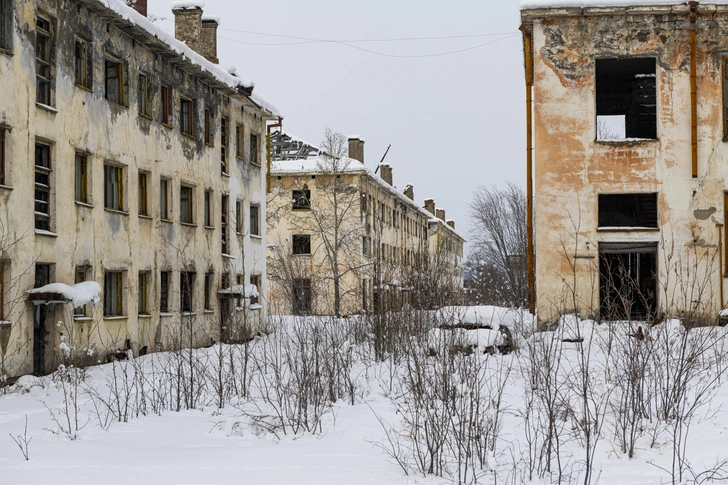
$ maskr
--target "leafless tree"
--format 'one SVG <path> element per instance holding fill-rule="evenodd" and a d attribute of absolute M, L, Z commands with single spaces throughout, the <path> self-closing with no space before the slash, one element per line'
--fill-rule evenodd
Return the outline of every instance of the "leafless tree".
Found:
<path fill-rule="evenodd" d="M 527 256 L 526 206 L 526 197 L 521 188 L 509 182 L 504 188 L 479 186 L 474 192 L 472 200 L 469 204 L 469 212 L 472 223 L 471 236 L 473 244 L 472 259 L 488 270 L 489 274 L 496 276 L 503 282 L 506 304 L 523 307 L 528 301 Z"/>

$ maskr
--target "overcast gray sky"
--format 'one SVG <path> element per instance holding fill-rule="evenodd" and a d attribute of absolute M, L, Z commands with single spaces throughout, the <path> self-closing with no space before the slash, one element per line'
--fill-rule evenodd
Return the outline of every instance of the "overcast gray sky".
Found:
<path fill-rule="evenodd" d="M 455 219 L 457 230 L 467 238 L 469 226 L 467 204 L 475 187 L 513 181 L 524 187 L 525 165 L 524 75 L 517 0 L 452 0 L 448 2 L 428 0 L 379 0 L 357 1 L 325 0 L 294 0 L 256 1 L 206 0 L 205 12 L 222 17 L 217 52 L 223 66 L 235 65 L 240 76 L 255 81 L 255 92 L 276 106 L 284 116 L 284 130 L 317 145 L 326 126 L 348 135 L 359 135 L 365 139 L 365 164 L 374 169 L 390 143 L 392 147 L 385 161 L 392 165 L 394 183 L 401 191 L 408 182 L 414 185 L 416 201 L 421 206 L 425 198 L 435 198 L 437 206 L 446 210 L 448 219 Z M 337 43 L 304 41 L 276 36 L 332 40 L 356 40 L 456 36 L 480 36 L 454 39 L 350 43 L 357 47 L 388 55 L 411 56 L 435 54 L 490 44 L 467 51 L 444 56 L 408 58 L 378 55 Z M 149 0 L 149 14 L 167 18 L 158 22 L 166 31 L 173 32 L 172 0 Z M 258 35 L 238 31 L 272 34 Z"/>

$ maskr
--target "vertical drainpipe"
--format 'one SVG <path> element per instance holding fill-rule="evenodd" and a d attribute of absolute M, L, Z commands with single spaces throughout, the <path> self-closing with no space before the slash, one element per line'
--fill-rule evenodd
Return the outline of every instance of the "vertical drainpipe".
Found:
<path fill-rule="evenodd" d="M 533 315 L 535 312 L 535 283 L 533 235 L 533 182 L 532 178 L 533 164 L 533 137 L 532 128 L 533 124 L 532 109 L 533 101 L 532 97 L 533 83 L 533 72 L 532 33 L 527 30 L 522 24 L 519 29 L 523 33 L 526 83 L 526 152 L 527 202 L 526 214 L 527 234 L 527 258 L 529 293 L 529 310 Z"/>
<path fill-rule="evenodd" d="M 695 28 L 696 24 L 697 8 L 700 2 L 696 1 L 689 1 L 690 13 L 690 78 L 691 100 L 691 131 L 692 153 L 692 178 L 698 178 L 698 149 L 697 126 L 697 93 L 696 70 L 696 32 Z"/>
<path fill-rule="evenodd" d="M 717 223 L 716 226 L 718 230 L 719 240 L 718 248 L 719 256 L 719 277 L 720 301 L 720 305 L 719 310 L 722 310 L 724 305 L 724 298 L 723 263 L 723 232 L 724 228 L 723 224 Z"/>

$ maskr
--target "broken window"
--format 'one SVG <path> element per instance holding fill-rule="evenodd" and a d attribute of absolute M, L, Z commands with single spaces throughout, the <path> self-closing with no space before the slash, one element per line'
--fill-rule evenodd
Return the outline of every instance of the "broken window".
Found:
<path fill-rule="evenodd" d="M 194 284 L 195 274 L 194 272 L 180 272 L 180 307 L 182 312 L 192 313 Z"/>
<path fill-rule="evenodd" d="M 658 228 L 657 193 L 634 193 L 632 194 L 598 194 L 598 228 Z"/>
<path fill-rule="evenodd" d="M 52 62 L 53 42 L 51 28 L 52 24 L 50 20 L 39 15 L 36 19 L 36 76 L 37 80 L 36 89 L 36 102 L 46 105 L 51 105 Z"/>
<path fill-rule="evenodd" d="M 261 275 L 250 275 L 250 284 L 255 286 L 257 291 L 259 295 L 257 296 L 252 296 L 251 294 L 250 301 L 251 305 L 259 303 L 259 296 L 262 291 L 261 284 Z"/>
<path fill-rule="evenodd" d="M 10 50 L 11 46 L 12 11 L 12 0 L 0 0 L 0 49 Z"/>
<path fill-rule="evenodd" d="M 656 80 L 656 64 L 654 58 L 630 58 L 628 59 L 596 59 L 596 88 L 597 140 L 609 140 L 634 138 L 641 139 L 657 139 Z"/>
<path fill-rule="evenodd" d="M 657 242 L 642 242 L 638 243 L 599 243 L 600 294 L 600 316 L 604 320 L 647 319 L 654 317 L 656 309 L 657 279 L 656 273 L 657 267 Z"/>
<path fill-rule="evenodd" d="M 228 219 L 228 209 L 229 211 L 228 203 L 229 199 L 227 195 L 221 195 L 221 232 L 222 254 L 228 254 L 228 229 L 227 225 Z"/>
<path fill-rule="evenodd" d="M 77 266 L 75 270 L 75 274 L 74 281 L 75 284 L 81 283 L 87 281 L 88 275 L 88 270 L 87 266 Z M 87 309 L 87 305 L 82 305 L 82 306 L 74 308 L 74 317 L 84 317 L 88 315 Z"/>
<path fill-rule="evenodd" d="M 250 235 L 261 236 L 260 229 L 259 210 L 259 206 L 255 205 L 250 205 Z"/>
<path fill-rule="evenodd" d="M 228 140 L 228 128 L 227 119 L 222 116 L 221 121 L 221 172 L 226 175 L 227 169 L 227 162 Z"/>
<path fill-rule="evenodd" d="M 75 201 L 83 203 L 89 203 L 88 184 L 89 175 L 88 172 L 88 158 L 86 154 L 82 153 L 76 153 L 75 158 Z"/>
<path fill-rule="evenodd" d="M 295 255 L 311 255 L 311 235 L 297 235 L 292 235 L 292 253 Z"/>
<path fill-rule="evenodd" d="M 293 280 L 293 287 L 292 296 L 293 294 L 292 311 L 294 315 L 306 315 L 311 313 L 311 280 L 307 278 L 297 278 Z"/>
<path fill-rule="evenodd" d="M 138 109 L 140 115 L 149 118 L 151 117 L 151 104 L 152 98 L 148 74 L 141 73 L 138 78 Z"/>
<path fill-rule="evenodd" d="M 120 316 L 124 315 L 123 310 L 123 273 L 118 271 L 109 271 L 105 273 L 104 292 L 104 316 Z"/>
<path fill-rule="evenodd" d="M 75 84 L 86 89 L 91 90 L 92 88 L 92 51 L 91 44 L 85 40 L 77 38 L 75 42 L 74 58 L 75 62 Z"/>
<path fill-rule="evenodd" d="M 35 229 L 42 230 L 50 230 L 50 219 L 51 165 L 50 154 L 51 148 L 48 144 L 36 143 L 35 150 Z"/>
<path fill-rule="evenodd" d="M 110 58 L 105 58 L 105 96 L 108 101 L 121 105 L 124 105 L 126 101 L 125 84 L 126 86 L 125 75 L 125 66 L 121 61 Z"/>
<path fill-rule="evenodd" d="M 104 165 L 104 185 L 105 189 L 104 204 L 104 208 L 119 211 L 123 211 L 124 207 L 123 172 L 122 166 L 108 165 Z"/>
<path fill-rule="evenodd" d="M 306 210 L 310 209 L 311 192 L 304 184 L 304 188 L 300 190 L 292 190 L 292 210 Z"/>
<path fill-rule="evenodd" d="M 194 136 L 194 103 L 192 100 L 182 97 L 180 99 L 180 131 L 184 134 Z"/>

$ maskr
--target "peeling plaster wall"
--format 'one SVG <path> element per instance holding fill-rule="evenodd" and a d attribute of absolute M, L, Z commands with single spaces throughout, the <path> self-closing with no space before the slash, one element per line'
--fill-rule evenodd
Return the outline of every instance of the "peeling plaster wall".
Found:
<path fill-rule="evenodd" d="M 708 253 L 716 255 L 712 266 L 700 263 L 701 271 L 709 271 L 708 281 L 714 298 L 701 300 L 699 310 L 713 317 L 720 307 L 718 255 L 719 231 L 715 224 L 724 222 L 723 200 L 728 172 L 728 146 L 723 140 L 722 61 L 728 54 L 728 10 L 724 7 L 705 6 L 697 19 L 698 179 L 691 178 L 691 127 L 689 53 L 689 18 L 686 6 L 625 8 L 532 10 L 522 12 L 522 21 L 533 31 L 534 59 L 535 227 L 537 308 L 542 321 L 575 306 L 590 314 L 599 308 L 598 276 L 595 272 L 598 242 L 655 241 L 664 243 L 658 250 L 658 287 L 679 257 L 684 261 L 695 256 L 691 251 L 699 245 L 703 259 Z M 656 57 L 657 91 L 657 140 L 626 142 L 596 142 L 596 121 L 594 59 L 631 56 Z M 597 197 L 599 193 L 658 192 L 659 231 L 597 231 Z M 695 307 L 695 302 L 678 301 L 659 293 L 658 305 L 678 308 Z M 676 250 L 671 261 L 666 254 L 673 243 Z"/>
<path fill-rule="evenodd" d="M 124 318 L 104 318 L 102 304 L 86 320 L 75 322 L 88 344 L 102 354 L 125 346 L 127 338 L 135 353 L 145 346 L 149 352 L 169 347 L 180 330 L 180 271 L 195 271 L 193 302 L 195 324 L 195 346 L 219 340 L 220 316 L 216 295 L 223 272 L 244 274 L 246 284 L 251 274 L 262 275 L 261 295 L 265 289 L 265 164 L 259 167 L 234 157 L 234 129 L 230 135 L 228 163 L 230 176 L 220 175 L 220 115 L 223 111 L 232 125 L 244 124 L 246 157 L 249 152 L 249 133 L 257 133 L 262 163 L 265 155 L 265 114 L 245 98 L 213 88 L 205 79 L 185 72 L 186 63 L 170 51 L 153 51 L 118 28 L 120 21 L 88 10 L 81 2 L 69 0 L 14 1 L 12 51 L 0 53 L 0 123 L 13 130 L 6 135 L 9 188 L 0 188 L 0 222 L 11 241 L 19 241 L 1 256 L 11 262 L 12 293 L 11 338 L 3 365 L 10 376 L 33 371 L 33 309 L 24 292 L 34 286 L 34 264 L 53 263 L 52 281 L 73 284 L 76 266 L 90 265 L 89 278 L 104 286 L 104 271 L 124 271 Z M 35 17 L 41 11 L 54 20 L 53 110 L 36 105 Z M 56 236 L 37 234 L 34 228 L 34 148 L 37 140 L 51 144 L 51 229 Z M 223 258 L 221 251 L 221 196 L 228 193 L 232 212 L 237 198 L 245 201 L 245 221 L 250 203 L 260 204 L 262 237 L 252 237 L 244 230 L 238 237 L 230 223 L 230 257 Z M 112 54 L 126 63 L 127 98 L 124 107 L 105 100 L 103 58 Z M 93 89 L 89 91 L 74 84 L 74 34 L 93 42 Z M 124 211 L 117 212 L 104 209 L 104 164 L 110 162 L 124 167 Z M 70 306 L 54 305 L 47 323 L 47 359 L 51 367 L 63 328 L 74 323 Z M 85 205 L 74 202 L 74 158 L 77 151 L 88 153 L 90 201 Z M 181 134 L 179 126 L 180 94 L 195 100 L 195 138 Z M 137 80 L 140 73 L 148 74 L 153 95 L 151 120 L 138 114 Z M 193 226 L 180 223 L 180 184 L 194 187 Z M 137 316 L 138 271 L 150 271 L 148 299 L 149 316 Z M 169 296 L 171 316 L 159 316 L 160 271 L 173 271 Z M 161 125 L 160 85 L 164 83 L 172 89 L 171 127 Z M 160 177 L 170 178 L 169 195 L 171 222 L 160 220 Z M 148 172 L 148 217 L 139 216 L 138 173 Z M 205 272 L 214 272 L 213 297 L 214 312 L 203 311 Z M 203 228 L 204 191 L 213 190 L 213 228 Z M 205 108 L 212 109 L 214 146 L 207 146 L 203 138 Z M 250 312 L 252 325 L 262 325 L 265 317 L 265 309 Z M 52 324 L 63 319 L 61 328 Z"/>

